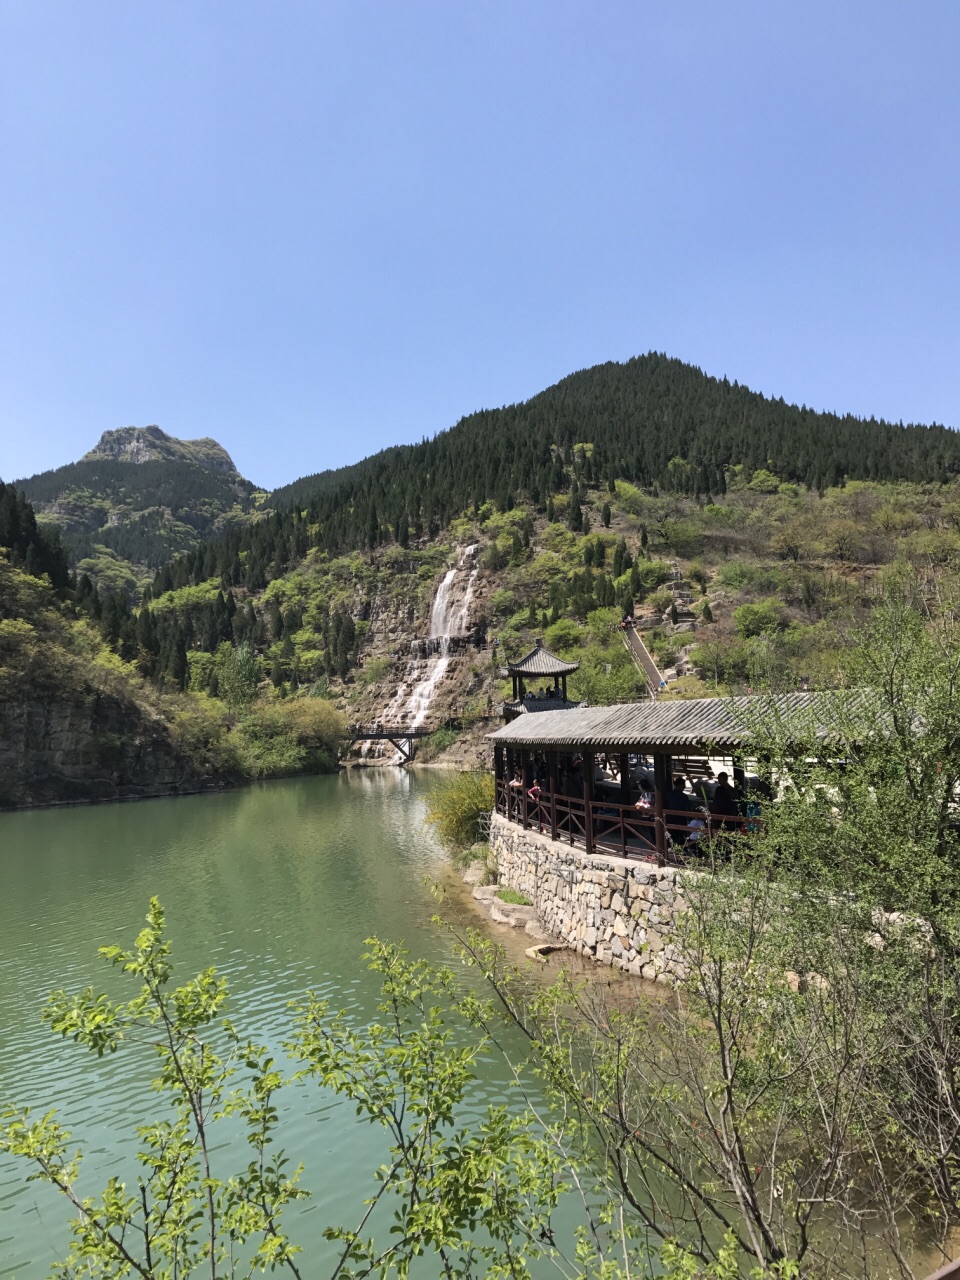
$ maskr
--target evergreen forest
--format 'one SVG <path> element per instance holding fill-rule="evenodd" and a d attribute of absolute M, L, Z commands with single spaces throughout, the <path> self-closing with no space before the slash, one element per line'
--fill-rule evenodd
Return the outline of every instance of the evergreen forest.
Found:
<path fill-rule="evenodd" d="M 429 442 L 390 449 L 355 465 L 301 480 L 261 502 L 249 483 L 176 456 L 139 463 L 92 457 L 18 486 L 0 490 L 0 537 L 12 567 L 47 578 L 62 615 L 94 634 L 138 688 L 198 700 L 229 728 L 313 698 L 354 723 L 377 717 L 408 677 L 411 642 L 423 637 L 438 582 L 468 544 L 478 546 L 479 574 L 465 653 L 457 653 L 431 721 L 439 751 L 456 739 L 444 721 L 476 726 L 474 744 L 505 693 L 498 665 L 542 637 L 550 648 L 581 663 L 570 694 L 595 705 L 645 696 L 646 682 L 617 634 L 620 618 L 634 615 L 668 685 L 662 697 L 686 697 L 746 689 L 828 687 L 838 682 L 841 654 L 887 581 L 906 570 L 936 576 L 960 566 L 960 437 L 943 427 L 905 426 L 818 413 L 770 399 L 660 355 L 578 372 L 522 405 L 474 414 Z M 78 558 L 75 523 L 66 528 L 72 574 L 49 507 L 62 503 L 65 482 L 76 514 L 86 501 L 100 516 L 130 499 L 136 515 L 87 532 L 98 559 Z M 133 587 L 109 573 L 108 551 L 149 565 Z M 241 773 L 283 771 L 297 754 L 270 762 L 262 752 L 236 768 Z M 190 545 L 171 559 L 165 552 L 179 527 L 190 531 Z M 32 495 L 49 506 L 43 520 L 31 508 Z"/>

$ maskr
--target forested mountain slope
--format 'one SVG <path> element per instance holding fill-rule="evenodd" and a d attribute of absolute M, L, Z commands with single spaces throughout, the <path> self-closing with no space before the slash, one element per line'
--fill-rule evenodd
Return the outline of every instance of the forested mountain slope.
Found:
<path fill-rule="evenodd" d="M 224 529 L 248 519 L 262 497 L 251 483 L 240 476 L 227 452 L 214 440 L 179 441 L 156 427 L 128 428 L 105 432 L 97 446 L 77 462 L 16 482 L 44 521 L 59 524 L 73 564 L 99 582 L 106 589 L 136 595 L 148 572 Z"/>
<path fill-rule="evenodd" d="M 225 532 L 195 544 L 157 569 L 139 605 L 82 572 L 63 600 L 81 627 L 94 628 L 133 680 L 174 697 L 195 694 L 247 776 L 281 771 L 313 758 L 310 740 L 331 741 L 320 722 L 329 698 L 351 722 L 413 714 L 436 593 L 454 567 L 473 584 L 452 657 L 421 723 L 440 734 L 434 747 L 450 742 L 444 720 L 487 716 L 502 699 L 499 665 L 543 636 L 550 647 L 582 664 L 570 693 L 595 704 L 643 697 L 646 686 L 617 628 L 624 614 L 636 617 L 674 697 L 748 688 L 827 687 L 841 679 L 841 653 L 880 589 L 905 574 L 960 581 L 960 437 L 943 427 L 911 427 L 819 414 L 773 401 L 664 357 L 651 356 L 577 373 L 523 405 L 474 415 L 430 442 L 395 448 L 342 470 L 321 473 L 271 495 L 270 505 L 229 520 Z M 193 461 L 149 458 L 145 462 L 94 459 L 75 466 L 115 469 L 116 479 L 184 466 L 218 484 L 238 483 Z M 11 558 L 41 573 L 36 526 L 11 549 Z"/>
<path fill-rule="evenodd" d="M 121 595 L 108 595 L 101 599 L 86 576 L 76 588 L 56 531 L 38 524 L 30 504 L 12 487 L 0 483 L 0 807 L 183 793 L 274 774 L 329 769 L 334 765 L 340 725 L 335 710 L 323 700 L 249 708 L 241 724 L 223 702 L 187 690 L 188 680 L 145 678 L 140 665 L 124 660 L 116 619 L 130 617 Z M 164 660 L 172 671 L 180 658 L 188 671 L 182 632 L 175 629 L 165 636 Z M 237 661 L 237 688 L 243 686 L 244 663 Z"/>
<path fill-rule="evenodd" d="M 820 490 L 847 480 L 942 482 L 960 473 L 960 436 L 943 426 L 908 426 L 814 411 L 773 400 L 664 355 L 650 354 L 621 363 L 608 363 L 577 372 L 522 404 L 474 413 L 430 441 L 387 450 L 347 469 L 306 477 L 273 493 L 272 505 L 310 505 L 310 520 L 322 528 L 322 545 L 328 549 L 375 545 L 386 537 L 435 533 L 461 512 L 491 499 L 503 511 L 522 499 L 538 505 L 567 486 L 566 474 L 579 444 L 593 445 L 581 462 L 586 484 L 609 484 L 615 479 L 692 495 L 723 494 L 725 468 L 740 464 L 750 472 L 762 468 L 789 482 Z"/>

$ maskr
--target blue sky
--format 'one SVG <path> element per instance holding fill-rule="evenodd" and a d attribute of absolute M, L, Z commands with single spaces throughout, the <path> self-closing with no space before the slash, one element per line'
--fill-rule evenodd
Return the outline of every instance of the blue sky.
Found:
<path fill-rule="evenodd" d="M 215 436 L 250 478 L 269 487 L 443 429 L 471 410 L 524 398 L 579 367 L 655 349 L 812 407 L 960 425 L 960 7 L 952 0 L 928 3 L 702 3 L 432 2 L 167 0 L 161 5 L 0 0 L 0 477 L 11 479 L 76 459 L 108 428 L 156 423 L 177 437 Z"/>

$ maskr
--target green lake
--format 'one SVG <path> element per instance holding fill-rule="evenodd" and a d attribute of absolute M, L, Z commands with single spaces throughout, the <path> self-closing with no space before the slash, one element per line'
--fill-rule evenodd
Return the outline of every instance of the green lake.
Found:
<path fill-rule="evenodd" d="M 56 1109 L 89 1155 L 90 1190 L 99 1190 L 109 1173 L 130 1176 L 133 1126 L 158 1110 L 158 1101 L 144 1087 L 152 1063 L 126 1050 L 102 1062 L 50 1034 L 38 1017 L 46 994 L 56 986 L 74 990 L 95 983 L 119 993 L 118 978 L 95 954 L 99 944 L 133 941 L 153 893 L 166 908 L 178 974 L 185 977 L 212 963 L 230 978 L 232 1016 L 246 1033 L 278 1047 L 289 1029 L 288 1002 L 312 987 L 338 1005 L 372 1017 L 377 989 L 361 960 L 364 939 L 373 934 L 404 943 L 415 955 L 440 961 L 452 957 L 451 940 L 430 922 L 437 906 L 427 883 L 446 875 L 445 857 L 424 828 L 424 797 L 432 782 L 429 774 L 382 769 L 270 783 L 232 792 L 175 799 L 0 815 L 0 1100 Z M 352 1108 L 312 1087 L 287 1092 L 280 1141 L 305 1167 L 303 1182 L 314 1198 L 287 1220 L 311 1263 L 305 1273 L 322 1275 L 334 1248 L 320 1234 L 328 1224 L 355 1225 L 385 1149 L 380 1133 L 357 1120 Z M 26 1280 L 44 1278 L 65 1244 L 68 1207 L 46 1188 L 25 1181 L 26 1168 L 5 1157 L 0 1160 L 0 1275 Z M 509 1094 L 504 1066 L 492 1061 L 473 1101 L 480 1106 Z"/>

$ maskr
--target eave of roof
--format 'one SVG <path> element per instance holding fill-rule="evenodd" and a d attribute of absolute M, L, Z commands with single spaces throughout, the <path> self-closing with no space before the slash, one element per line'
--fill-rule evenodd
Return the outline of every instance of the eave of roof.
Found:
<path fill-rule="evenodd" d="M 561 698 L 556 699 L 548 698 L 532 698 L 528 697 L 523 700 L 510 700 L 504 702 L 504 708 L 527 714 L 536 714 L 542 712 L 554 712 L 574 709 L 581 705 L 574 701 L 565 701 Z"/>
<path fill-rule="evenodd" d="M 495 745 L 598 749 L 633 747 L 651 749 L 680 748 L 735 747 L 756 739 L 758 718 L 763 718 L 771 728 L 773 718 L 802 717 L 822 737 L 829 733 L 829 695 L 818 693 L 796 693 L 780 695 L 761 695 L 724 699 L 700 699 L 659 703 L 648 702 L 545 712 L 529 712 L 487 736 Z"/>
<path fill-rule="evenodd" d="M 570 674 L 579 669 L 579 662 L 567 662 L 557 657 L 538 644 L 527 654 L 516 662 L 507 664 L 508 674 L 543 676 Z"/>

